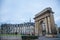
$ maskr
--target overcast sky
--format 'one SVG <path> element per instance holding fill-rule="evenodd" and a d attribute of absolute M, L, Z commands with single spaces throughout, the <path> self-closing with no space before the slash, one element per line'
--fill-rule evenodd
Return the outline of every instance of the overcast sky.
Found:
<path fill-rule="evenodd" d="M 60 1 L 58 0 L 0 0 L 0 9 L 1 7 L 0 12 L 1 12 L 0 15 L 0 23 L 15 23 L 13 24 L 18 23 L 29 22 L 29 21 L 31 17 L 31 21 L 34 22 L 34 19 L 33 19 L 35 15 L 36 14 L 41 11 L 45 8 L 47 7 L 51 7 L 52 9 L 55 13 L 54 14 L 55 22 L 59 27 L 60 25 L 60 9 L 59 11 L 60 7 Z"/>

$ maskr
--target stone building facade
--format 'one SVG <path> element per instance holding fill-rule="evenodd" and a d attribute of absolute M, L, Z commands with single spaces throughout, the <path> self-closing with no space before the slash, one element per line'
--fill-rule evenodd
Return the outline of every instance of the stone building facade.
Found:
<path fill-rule="evenodd" d="M 16 34 L 14 33 L 21 34 L 30 34 L 30 35 L 34 34 L 34 27 L 35 27 L 33 22 L 26 22 L 28 23 L 16 24 L 2 24 L 1 27 L 1 31 L 2 29 L 1 33 L 8 34 L 12 34 L 10 33 Z"/>
<path fill-rule="evenodd" d="M 49 8 L 46 8 L 37 14 L 36 13 L 34 20 L 35 18 L 35 35 L 39 35 L 40 36 L 52 34 L 52 35 L 57 33 L 54 20 L 54 15 L 53 17 L 54 11 L 53 13 L 52 8 L 48 7 Z"/>

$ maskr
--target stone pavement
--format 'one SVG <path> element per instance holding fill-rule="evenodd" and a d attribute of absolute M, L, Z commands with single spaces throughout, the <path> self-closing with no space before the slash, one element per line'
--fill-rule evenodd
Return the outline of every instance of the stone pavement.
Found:
<path fill-rule="evenodd" d="M 60 40 L 60 38 L 50 38 L 44 37 L 40 37 L 36 40 Z"/>

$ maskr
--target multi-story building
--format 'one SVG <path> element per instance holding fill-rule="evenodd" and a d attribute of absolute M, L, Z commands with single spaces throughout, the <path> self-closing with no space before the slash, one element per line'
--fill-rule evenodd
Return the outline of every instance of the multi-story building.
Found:
<path fill-rule="evenodd" d="M 30 34 L 30 35 L 34 34 L 34 28 L 35 30 L 34 26 L 35 27 L 33 22 L 26 22 L 28 23 L 16 24 L 2 24 L 1 27 L 1 31 L 2 29 L 1 33 L 12 33 L 25 34 Z"/>

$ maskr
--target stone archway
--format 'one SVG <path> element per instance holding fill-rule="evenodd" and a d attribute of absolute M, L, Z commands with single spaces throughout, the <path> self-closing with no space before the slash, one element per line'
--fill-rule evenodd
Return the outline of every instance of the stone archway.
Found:
<path fill-rule="evenodd" d="M 46 22 L 42 21 L 40 23 L 42 30 L 42 35 L 45 36 L 46 32 L 46 28 L 45 23 Z"/>
<path fill-rule="evenodd" d="M 41 25 L 43 22 L 41 21 L 44 21 L 45 25 L 44 23 L 46 30 L 46 35 L 49 34 L 55 34 L 56 33 L 56 29 L 54 19 L 53 13 L 54 13 L 50 7 L 49 7 L 45 9 L 37 14 L 36 13 L 34 20 L 35 18 L 35 35 L 41 35 L 39 36 L 44 35 L 42 31 L 42 29 Z"/>

